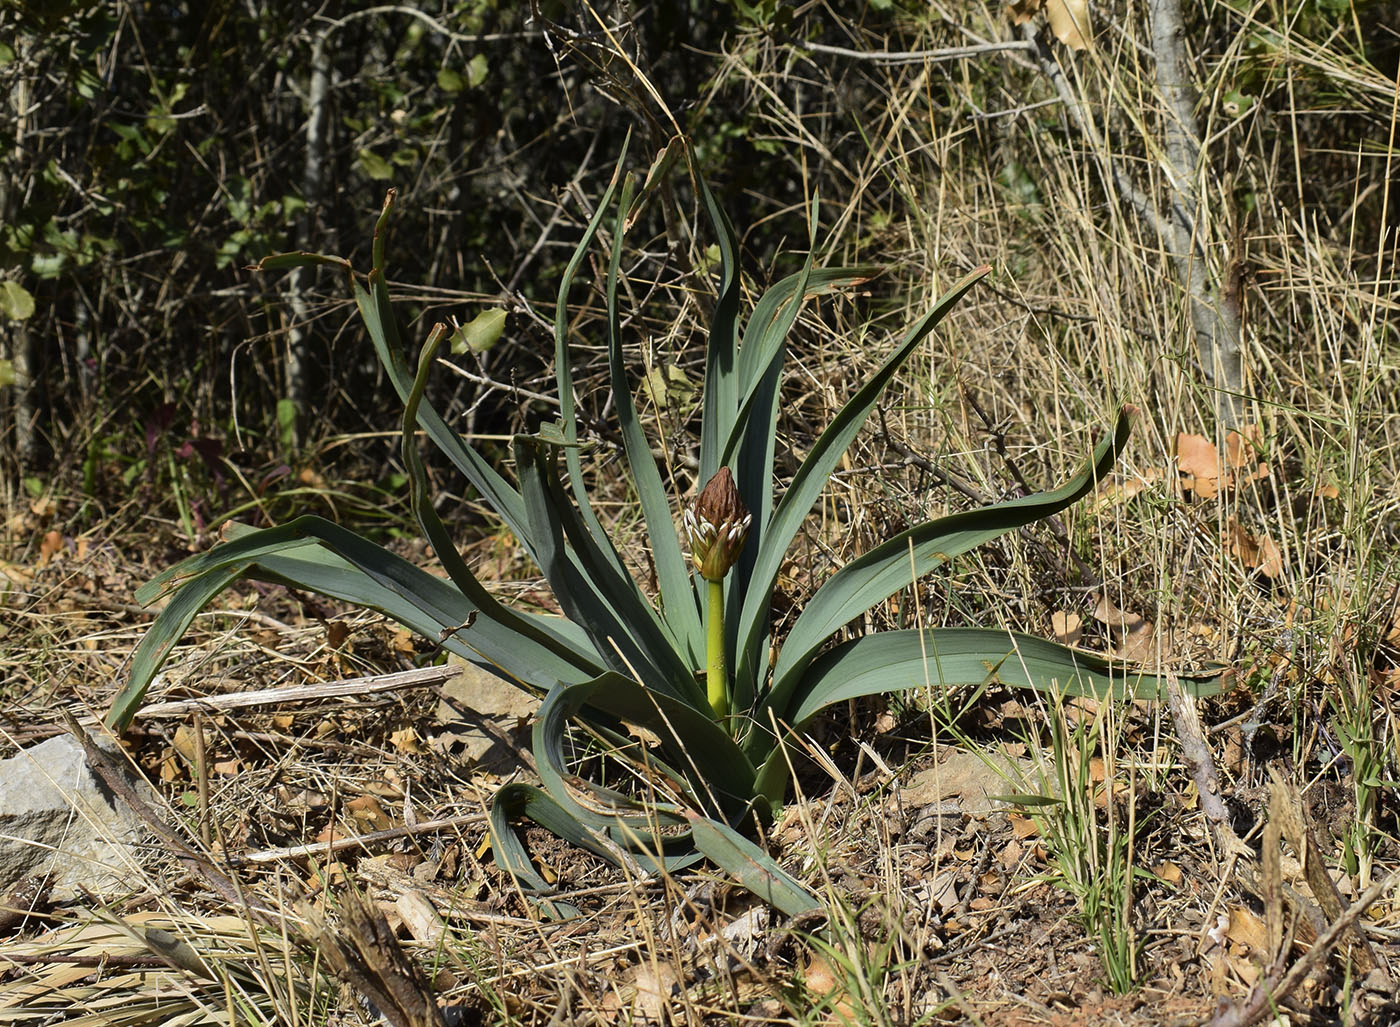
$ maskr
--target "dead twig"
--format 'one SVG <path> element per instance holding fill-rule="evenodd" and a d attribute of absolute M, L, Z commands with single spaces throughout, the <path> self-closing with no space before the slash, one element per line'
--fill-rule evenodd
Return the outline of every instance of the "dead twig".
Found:
<path fill-rule="evenodd" d="M 386 842 L 433 832 L 484 823 L 486 814 L 477 813 L 421 822 L 416 824 L 327 841 L 257 851 L 228 857 L 231 864 L 262 864 L 331 854 L 359 847 L 367 849 Z"/>
<path fill-rule="evenodd" d="M 1224 1000 L 1210 1019 L 1198 1022 L 1209 1027 L 1248 1027 L 1266 1015 L 1298 987 L 1306 977 L 1337 945 L 1349 930 L 1355 930 L 1356 919 L 1400 881 L 1400 875 L 1391 875 L 1386 880 L 1373 884 L 1322 933 L 1304 956 L 1285 972 L 1272 974 L 1257 984 L 1242 1005 Z"/>
<path fill-rule="evenodd" d="M 158 703 L 142 708 L 141 717 L 182 715 L 197 711 L 220 711 L 257 706 L 302 702 L 440 685 L 460 674 L 460 667 L 445 665 L 362 677 L 341 681 L 307 684 L 217 695 Z"/>

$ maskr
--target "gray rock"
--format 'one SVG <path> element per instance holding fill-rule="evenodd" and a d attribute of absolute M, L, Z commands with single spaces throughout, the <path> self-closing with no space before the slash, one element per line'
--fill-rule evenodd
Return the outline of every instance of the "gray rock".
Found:
<path fill-rule="evenodd" d="M 5 894 L 20 881 L 34 874 L 45 874 L 53 884 L 52 899 L 59 902 L 80 895 L 80 888 L 102 897 L 131 892 L 141 879 L 141 862 L 135 847 L 149 836 L 137 816 L 89 769 L 81 746 L 73 737 L 61 734 L 0 762 L 0 894 Z M 155 802 L 154 790 L 132 775 L 139 794 Z"/>

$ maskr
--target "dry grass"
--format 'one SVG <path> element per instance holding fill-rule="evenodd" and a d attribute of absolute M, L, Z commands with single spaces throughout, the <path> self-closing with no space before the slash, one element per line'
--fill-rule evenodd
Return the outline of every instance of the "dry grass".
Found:
<path fill-rule="evenodd" d="M 1029 56 L 1013 50 L 962 61 L 893 63 L 797 51 L 761 31 L 732 41 L 716 95 L 746 97 L 750 128 L 791 154 L 793 180 L 821 189 L 827 261 L 888 266 L 866 296 L 809 311 L 799 326 L 780 445 L 799 455 L 889 343 L 963 270 L 988 261 L 999 270 L 930 340 L 832 481 L 782 583 L 795 604 L 833 569 L 912 520 L 1051 483 L 1077 461 L 1120 400 L 1145 409 L 1112 491 L 1052 524 L 1012 537 L 894 599 L 877 615 L 888 623 L 994 623 L 1049 634 L 1078 617 L 1086 646 L 1107 650 L 1126 640 L 1094 612 L 1104 600 L 1152 623 L 1141 654 L 1166 662 L 1228 661 L 1239 687 L 1202 710 L 1242 835 L 1255 844 L 1271 765 L 1303 785 L 1324 854 L 1351 894 L 1400 870 L 1397 812 L 1396 506 L 1400 501 L 1393 189 L 1395 86 L 1333 39 L 1273 34 L 1264 13 L 1213 17 L 1201 122 L 1209 140 L 1202 241 L 1215 279 L 1243 259 L 1248 423 L 1258 425 L 1256 460 L 1270 470 L 1208 499 L 1183 487 L 1175 465 L 1178 433 L 1203 434 L 1224 452 L 1171 263 L 1151 228 L 1115 197 L 1105 166 L 1118 161 L 1149 196 L 1162 200 L 1160 108 L 1139 4 L 1082 56 L 1059 51 L 1074 97 L 1093 115 L 1094 139 L 1075 126 Z M 1243 997 L 1266 956 L 1250 926 L 1261 918 L 1209 841 L 1162 708 L 1112 709 L 1112 746 L 1085 742 L 1100 817 L 1132 824 L 1126 908 L 1136 992 L 1115 998 L 1048 830 L 951 796 L 908 788 L 950 745 L 1017 756 L 1046 745 L 1050 709 L 1001 693 L 860 707 L 816 733 L 802 792 L 770 840 L 786 866 L 832 900 L 829 923 L 783 924 L 707 873 L 640 882 L 541 836 L 530 839 L 583 921 L 545 923 L 488 861 L 479 814 L 497 778 L 462 766 L 427 741 L 440 727 L 433 703 L 418 695 L 209 718 L 207 850 L 188 805 L 201 773 L 176 747 L 177 723 L 149 720 L 132 751 L 177 804 L 162 812 L 211 862 L 379 826 L 461 816 L 462 826 L 332 856 L 230 864 L 251 904 L 274 912 L 264 924 L 156 860 L 125 902 L 60 910 L 43 930 L 0 944 L 0 1022 L 373 1022 L 374 1016 L 328 970 L 324 938 L 351 887 L 379 903 L 430 987 L 461 1022 L 910 1023 L 1159 1023 L 1208 1017 L 1217 994 Z M 130 585 L 165 564 L 165 534 L 110 524 L 80 540 L 65 533 L 65 504 L 9 493 L 3 650 L 12 744 L 53 731 L 59 707 L 101 711 L 139 634 Z M 397 669 L 416 655 L 384 625 L 249 591 L 240 612 L 203 618 L 158 697 Z M 998 9 L 934 4 L 888 40 L 836 20 L 824 40 L 860 51 L 925 51 L 1011 36 Z M 689 316 L 704 295 L 636 280 L 648 360 L 695 369 Z M 1385 1022 L 1336 962 L 1297 995 L 1293 1022 Z M 1400 909 L 1394 896 L 1372 912 L 1372 945 L 1400 962 Z M 203 963 L 172 969 L 141 931 L 154 925 L 181 939 Z M 97 953 L 155 961 L 141 970 L 73 961 Z M 1234 115 L 1223 97 L 1249 81 L 1262 101 Z M 1267 573 L 1244 539 L 1276 544 L 1280 562 Z M 520 563 L 490 539 L 477 545 L 513 576 Z M 774 200 L 768 213 L 800 230 L 800 212 Z M 642 568 L 640 527 L 621 524 Z M 673 438 L 682 424 L 665 410 L 658 423 Z M 58 531 L 62 548 L 44 553 L 46 530 Z M 673 479 L 685 488 L 684 446 Z"/>

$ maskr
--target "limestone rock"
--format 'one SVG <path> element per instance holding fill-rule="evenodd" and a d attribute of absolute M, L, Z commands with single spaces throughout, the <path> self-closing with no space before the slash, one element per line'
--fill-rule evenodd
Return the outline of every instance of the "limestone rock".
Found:
<path fill-rule="evenodd" d="M 60 735 L 37 744 L 0 763 L 0 895 L 30 875 L 45 874 L 53 884 L 52 899 L 59 902 L 79 894 L 79 886 L 101 897 L 129 892 L 141 878 L 136 846 L 149 836 L 139 818 L 89 769 L 82 747 L 72 736 Z M 154 790 L 132 775 L 137 792 L 155 800 Z"/>

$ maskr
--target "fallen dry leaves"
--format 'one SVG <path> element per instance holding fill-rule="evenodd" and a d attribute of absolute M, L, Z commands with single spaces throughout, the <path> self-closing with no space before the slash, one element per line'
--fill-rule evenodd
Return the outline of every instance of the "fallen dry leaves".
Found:
<path fill-rule="evenodd" d="M 1107 627 L 1115 642 L 1114 655 L 1130 662 L 1148 664 L 1154 663 L 1155 647 L 1155 627 L 1153 622 L 1138 614 L 1119 609 L 1104 593 L 1099 599 L 1091 616 Z"/>
<path fill-rule="evenodd" d="M 1228 552 L 1248 570 L 1256 570 L 1268 578 L 1277 580 L 1283 573 L 1282 551 L 1276 542 L 1267 534 L 1256 537 L 1241 525 L 1236 518 L 1231 517 L 1224 532 Z"/>
<path fill-rule="evenodd" d="M 1259 425 L 1249 425 L 1243 432 L 1229 431 L 1226 437 L 1226 458 L 1223 466 L 1217 447 L 1205 437 L 1197 434 L 1179 433 L 1176 442 L 1176 462 L 1182 489 L 1202 501 L 1207 501 L 1246 482 L 1267 478 L 1271 472 L 1268 463 L 1257 460 L 1256 455 L 1262 448 L 1262 431 Z"/>
<path fill-rule="evenodd" d="M 1024 24 L 1043 9 L 1051 31 L 1061 43 L 1076 51 L 1085 50 L 1089 45 L 1093 35 L 1088 0 L 1015 0 L 1006 7 L 1006 13 L 1015 25 Z"/>

